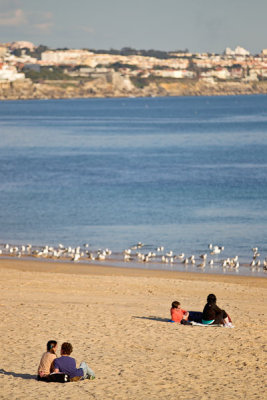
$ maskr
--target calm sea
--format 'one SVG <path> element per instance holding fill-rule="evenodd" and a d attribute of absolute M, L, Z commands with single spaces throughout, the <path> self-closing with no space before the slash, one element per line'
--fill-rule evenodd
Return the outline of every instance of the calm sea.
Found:
<path fill-rule="evenodd" d="M 239 256 L 243 262 L 251 261 L 251 248 L 257 246 L 263 258 L 267 256 L 267 95 L 253 96 L 104 99 L 91 99 L 28 101 L 1 101 L 0 107 L 0 242 L 24 243 L 75 246 L 88 242 L 92 249 L 108 247 L 115 251 L 120 251 L 140 241 L 153 248 L 161 245 L 175 253 L 198 254 L 208 250 L 208 243 L 224 246 L 226 256 Z"/>

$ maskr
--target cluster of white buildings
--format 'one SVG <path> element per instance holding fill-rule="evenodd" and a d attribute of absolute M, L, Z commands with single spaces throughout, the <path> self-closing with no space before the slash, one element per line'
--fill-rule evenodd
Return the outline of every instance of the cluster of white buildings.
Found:
<path fill-rule="evenodd" d="M 74 76 L 90 76 L 94 77 L 107 72 L 114 67 L 114 64 L 122 64 L 118 69 L 123 76 L 139 76 L 145 78 L 152 76 L 165 78 L 182 79 L 198 79 L 213 83 L 217 81 L 230 80 L 257 81 L 260 77 L 267 78 L 267 50 L 263 50 L 259 56 L 251 56 L 249 52 L 238 45 L 234 51 L 227 47 L 223 55 L 197 54 L 189 54 L 173 53 L 172 58 L 166 59 L 160 59 L 153 57 L 147 57 L 138 55 L 122 56 L 124 55 L 97 54 L 84 50 L 65 50 L 53 51 L 51 50 L 43 52 L 40 63 L 44 66 L 58 65 L 62 65 L 66 66 L 65 73 Z M 67 66 L 79 66 L 83 66 L 74 72 L 68 70 Z M 84 66 L 88 67 L 87 72 Z"/>
<path fill-rule="evenodd" d="M 74 77 L 80 76 L 94 78 L 102 74 L 106 74 L 115 69 L 124 77 L 136 77 L 147 78 L 151 76 L 164 78 L 179 79 L 195 79 L 202 80 L 212 83 L 229 80 L 250 81 L 256 81 L 260 79 L 267 79 L 267 49 L 264 49 L 259 55 L 255 56 L 250 55 L 249 51 L 239 46 L 234 49 L 227 48 L 222 55 L 202 53 L 170 53 L 170 58 L 166 59 L 136 55 L 122 56 L 124 55 L 99 54 L 86 50 L 47 50 L 42 52 L 40 60 L 26 53 L 33 52 L 35 48 L 34 44 L 30 42 L 21 41 L 0 45 L 0 81 L 8 81 L 21 80 L 25 78 L 25 74 L 19 71 L 26 65 L 38 65 L 38 67 L 52 67 L 64 66 L 64 73 Z M 14 50 L 20 50 L 19 55 L 15 55 Z"/>

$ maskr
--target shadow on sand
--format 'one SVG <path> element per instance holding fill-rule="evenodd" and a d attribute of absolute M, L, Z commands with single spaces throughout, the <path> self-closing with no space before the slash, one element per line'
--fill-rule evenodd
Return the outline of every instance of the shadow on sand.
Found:
<path fill-rule="evenodd" d="M 36 380 L 36 375 L 26 374 L 21 373 L 17 373 L 10 371 L 10 372 L 3 370 L 5 369 L 0 369 L 0 374 L 16 377 L 14 378 L 20 378 L 28 380 L 32 379 Z"/>
<path fill-rule="evenodd" d="M 132 318 L 140 319 L 144 319 L 157 321 L 162 322 L 169 322 L 172 321 L 168 318 L 163 318 L 155 316 L 141 316 L 143 317 L 137 316 L 132 316 Z"/>

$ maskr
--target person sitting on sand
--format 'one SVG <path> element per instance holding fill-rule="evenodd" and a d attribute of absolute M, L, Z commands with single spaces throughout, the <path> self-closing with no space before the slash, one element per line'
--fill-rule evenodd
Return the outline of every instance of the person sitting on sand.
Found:
<path fill-rule="evenodd" d="M 213 294 L 209 294 L 207 298 L 207 303 L 204 308 L 202 316 L 202 323 L 206 325 L 217 324 L 221 324 L 227 327 L 233 327 L 230 318 L 226 312 L 218 307 L 216 303 L 217 300 L 215 295 Z"/>
<path fill-rule="evenodd" d="M 64 342 L 61 347 L 61 357 L 54 360 L 54 372 L 57 373 L 59 372 L 67 374 L 72 382 L 73 381 L 84 379 L 94 379 L 95 375 L 94 373 L 85 362 L 81 363 L 79 368 L 76 368 L 76 362 L 74 358 L 70 357 L 71 352 L 72 353 L 73 349 L 72 345 L 68 342 Z"/>
<path fill-rule="evenodd" d="M 51 340 L 47 342 L 47 351 L 42 355 L 38 369 L 38 373 L 37 378 L 39 380 L 46 380 L 50 373 L 54 372 L 54 367 L 53 363 L 56 358 L 57 357 L 55 353 L 57 348 L 57 341 L 53 340 Z"/>
<path fill-rule="evenodd" d="M 189 313 L 181 308 L 180 302 L 176 301 L 173 301 L 172 304 L 170 311 L 171 315 L 171 322 L 177 322 L 184 325 L 192 325 L 191 322 L 188 321 Z"/>

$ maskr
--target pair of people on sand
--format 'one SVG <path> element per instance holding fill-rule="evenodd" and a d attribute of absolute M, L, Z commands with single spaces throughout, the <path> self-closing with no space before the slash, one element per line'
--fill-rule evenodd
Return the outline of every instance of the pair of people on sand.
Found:
<path fill-rule="evenodd" d="M 37 380 L 50 381 L 51 374 L 60 373 L 68 375 L 70 381 L 76 381 L 84 379 L 94 379 L 95 375 L 93 371 L 85 362 L 82 362 L 78 368 L 76 368 L 76 362 L 74 358 L 70 357 L 71 352 L 72 353 L 73 349 L 72 345 L 68 342 L 64 342 L 61 347 L 61 357 L 57 358 L 56 354 L 57 346 L 57 341 L 53 340 L 49 340 L 47 344 L 47 351 L 42 355 L 38 369 L 38 373 Z"/>
<path fill-rule="evenodd" d="M 209 294 L 207 298 L 207 303 L 203 309 L 202 318 L 202 324 L 207 325 L 222 325 L 226 327 L 233 327 L 232 322 L 228 314 L 223 310 L 218 307 L 216 303 L 217 300 L 215 294 Z M 180 304 L 178 301 L 174 301 L 170 310 L 171 316 L 171 321 L 186 325 L 193 325 L 195 321 L 189 321 L 190 317 L 188 312 L 186 310 L 182 309 Z"/>

